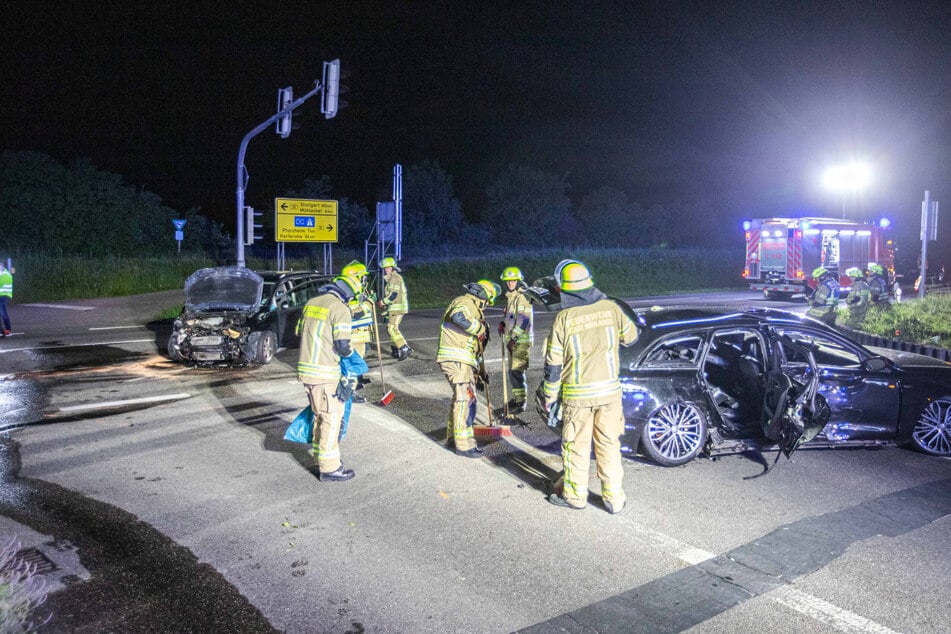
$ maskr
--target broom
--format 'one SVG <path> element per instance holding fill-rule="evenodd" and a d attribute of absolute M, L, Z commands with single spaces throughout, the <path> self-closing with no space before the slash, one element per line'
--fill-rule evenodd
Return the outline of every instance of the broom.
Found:
<path fill-rule="evenodd" d="M 477 436 L 511 436 L 512 432 L 508 425 L 496 425 L 493 420 L 492 415 L 492 409 L 490 397 L 490 388 L 488 374 L 485 366 L 484 357 L 480 352 L 478 371 L 484 386 L 484 391 L 486 398 L 488 425 L 473 426 L 473 433 Z M 504 367 L 503 372 L 508 371 Z M 503 374 L 503 382 L 506 381 Z"/>
<path fill-rule="evenodd" d="M 379 405 L 386 406 L 394 399 L 394 395 L 392 391 L 387 391 L 386 389 L 383 371 L 382 357 L 376 308 L 375 306 L 375 302 L 371 302 L 373 317 L 374 331 L 379 364 L 381 385 L 384 391 L 384 396 L 379 400 Z"/>

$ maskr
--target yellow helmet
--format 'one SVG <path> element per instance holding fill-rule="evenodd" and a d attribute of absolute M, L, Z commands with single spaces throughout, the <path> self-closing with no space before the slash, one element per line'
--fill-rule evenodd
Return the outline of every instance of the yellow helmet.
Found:
<path fill-rule="evenodd" d="M 348 276 L 358 279 L 360 279 L 367 275 L 368 272 L 366 266 L 357 260 L 353 260 L 341 269 L 341 275 Z"/>
<path fill-rule="evenodd" d="M 480 288 L 485 300 L 487 301 L 489 305 L 492 305 L 501 292 L 501 288 L 493 282 L 484 279 L 479 281 L 474 285 Z"/>
<path fill-rule="evenodd" d="M 812 278 L 819 279 L 823 275 L 828 274 L 828 270 L 821 266 L 814 269 L 812 273 Z"/>
<path fill-rule="evenodd" d="M 363 289 L 361 281 L 357 278 L 349 275 L 341 275 L 334 278 L 334 282 L 338 289 L 342 291 L 346 295 L 348 295 L 347 299 L 361 294 Z"/>
<path fill-rule="evenodd" d="M 499 278 L 503 281 L 521 281 L 525 279 L 521 271 L 516 267 L 506 267 Z"/>
<path fill-rule="evenodd" d="M 555 278 L 561 291 L 572 292 L 582 291 L 591 288 L 594 284 L 589 270 L 584 264 L 576 260 L 566 259 L 559 263 L 555 270 Z"/>
<path fill-rule="evenodd" d="M 381 268 L 389 268 L 387 267 L 397 268 L 396 260 L 392 257 L 385 257 L 380 263 Z"/>
<path fill-rule="evenodd" d="M 862 271 L 857 267 L 849 267 L 845 272 L 847 276 L 854 279 L 857 278 L 862 277 Z"/>

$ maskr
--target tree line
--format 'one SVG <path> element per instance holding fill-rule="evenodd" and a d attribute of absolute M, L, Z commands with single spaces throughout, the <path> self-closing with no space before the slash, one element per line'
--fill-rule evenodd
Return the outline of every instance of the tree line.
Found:
<path fill-rule="evenodd" d="M 558 245 L 581 247 L 653 247 L 730 246 L 738 239 L 736 231 L 715 231 L 710 210 L 698 205 L 641 206 L 620 189 L 606 186 L 574 198 L 566 177 L 524 165 L 508 165 L 485 189 L 481 208 L 465 212 L 454 190 L 452 176 L 435 160 L 425 160 L 404 170 L 403 194 L 404 248 L 458 253 L 458 247 L 481 248 L 488 246 L 531 248 Z M 176 210 L 164 205 L 159 195 L 125 183 L 121 176 L 97 169 L 89 160 L 78 159 L 65 167 L 46 154 L 35 152 L 4 152 L 0 157 L 0 248 L 7 253 L 26 249 L 64 255 L 164 255 L 176 248 L 170 220 L 183 217 L 187 222 L 182 249 L 225 261 L 233 251 L 233 237 L 222 224 L 202 214 L 200 209 Z M 337 191 L 329 176 L 309 178 L 298 188 L 282 192 L 281 196 L 339 200 L 339 246 L 360 249 L 374 225 L 374 212 Z M 272 219 L 264 214 L 264 242 L 273 241 Z"/>

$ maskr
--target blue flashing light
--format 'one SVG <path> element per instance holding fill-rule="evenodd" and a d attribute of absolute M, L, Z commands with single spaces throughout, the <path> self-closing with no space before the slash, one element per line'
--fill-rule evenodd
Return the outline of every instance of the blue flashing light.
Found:
<path fill-rule="evenodd" d="M 752 225 L 751 221 L 744 221 L 743 223 L 743 227 L 744 231 L 748 231 L 751 229 Z"/>
<path fill-rule="evenodd" d="M 890 226 L 891 222 L 889 218 L 882 217 L 879 222 L 880 227 L 884 229 L 886 229 Z"/>

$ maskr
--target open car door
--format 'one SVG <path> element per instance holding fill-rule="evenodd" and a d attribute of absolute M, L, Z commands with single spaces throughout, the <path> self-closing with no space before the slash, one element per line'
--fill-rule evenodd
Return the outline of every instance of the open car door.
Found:
<path fill-rule="evenodd" d="M 811 440 L 824 428 L 830 417 L 831 411 L 825 398 L 818 393 L 819 378 L 813 351 L 807 346 L 779 333 L 770 333 L 772 352 L 766 378 L 762 425 L 764 435 L 776 444 L 787 459 L 802 444 Z M 791 363 L 788 359 L 796 359 L 797 363 Z"/>

